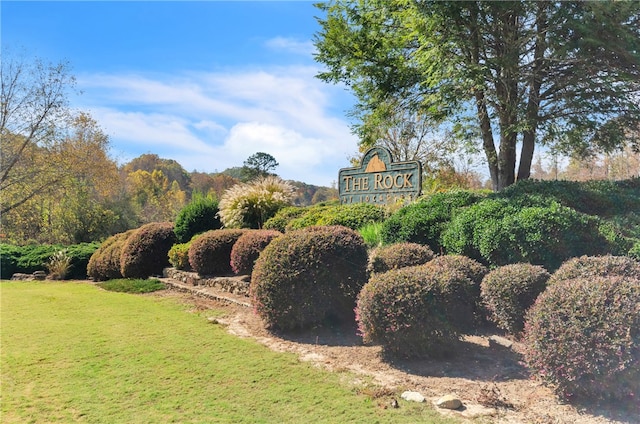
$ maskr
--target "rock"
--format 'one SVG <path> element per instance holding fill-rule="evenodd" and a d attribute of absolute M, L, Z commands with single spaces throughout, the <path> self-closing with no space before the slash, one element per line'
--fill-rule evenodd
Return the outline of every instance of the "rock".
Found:
<path fill-rule="evenodd" d="M 402 393 L 401 398 L 407 400 L 407 401 L 420 402 L 425 402 L 425 399 L 423 395 L 417 392 L 406 391 Z"/>
<path fill-rule="evenodd" d="M 453 395 L 445 395 L 436 401 L 436 406 L 440 408 L 454 410 L 460 409 L 462 407 L 462 403 L 460 399 Z"/>
<path fill-rule="evenodd" d="M 503 337 L 497 336 L 498 335 L 494 335 L 489 338 L 489 346 L 492 347 L 496 347 L 498 346 L 503 347 L 509 349 L 513 346 L 513 342 Z"/>

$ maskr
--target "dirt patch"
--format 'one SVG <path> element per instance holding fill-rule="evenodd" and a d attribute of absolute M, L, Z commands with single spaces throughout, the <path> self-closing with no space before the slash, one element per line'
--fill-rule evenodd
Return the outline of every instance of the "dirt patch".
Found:
<path fill-rule="evenodd" d="M 362 378 L 379 386 L 378 392 L 398 394 L 405 390 L 420 392 L 429 402 L 447 394 L 453 394 L 460 398 L 465 406 L 462 411 L 440 411 L 445 414 L 468 418 L 477 418 L 477 422 L 487 423 L 570 424 L 640 423 L 640 417 L 621 410 L 612 405 L 605 407 L 586 406 L 578 407 L 560 402 L 549 388 L 532 379 L 522 361 L 522 345 L 516 342 L 509 348 L 489 342 L 490 333 L 468 336 L 460 343 L 457 356 L 445 359 L 413 360 L 385 359 L 380 346 L 364 346 L 354 325 L 334 328 L 318 328 L 295 334 L 273 334 L 265 329 L 259 317 L 249 308 L 217 301 L 167 289 L 154 295 L 180 297 L 196 311 L 223 310 L 223 315 L 216 314 L 211 320 L 215 324 L 225 326 L 228 332 L 239 337 L 251 338 L 275 351 L 295 353 L 301 360 L 331 371 L 350 371 L 355 379 Z M 382 408 L 388 405 L 378 402 Z"/>

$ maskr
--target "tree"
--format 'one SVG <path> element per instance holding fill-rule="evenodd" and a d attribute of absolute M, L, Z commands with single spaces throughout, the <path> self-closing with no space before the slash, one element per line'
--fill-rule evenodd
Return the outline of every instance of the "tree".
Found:
<path fill-rule="evenodd" d="M 273 156 L 267 153 L 261 152 L 257 152 L 246 159 L 243 164 L 244 171 L 247 175 L 249 180 L 261 177 L 265 177 L 269 175 L 271 171 L 275 170 L 280 165 Z"/>
<path fill-rule="evenodd" d="M 374 115 L 391 99 L 402 99 L 403 107 L 410 111 L 420 111 L 436 124 L 445 121 L 451 125 L 472 114 L 487 161 L 494 190 L 500 190 L 516 181 L 516 145 L 521 145 L 517 179 L 529 178 L 535 145 L 542 143 L 553 144 L 567 152 L 610 151 L 625 143 L 624 131 L 640 122 L 640 106 L 637 101 L 640 89 L 640 4 L 636 2 L 534 2 L 530 1 L 484 2 L 376 0 L 338 1 L 318 5 L 327 17 L 319 20 L 322 30 L 316 35 L 317 59 L 328 68 L 317 76 L 325 81 L 346 83 L 358 98 L 357 110 L 365 116 Z"/>
<path fill-rule="evenodd" d="M 68 94 L 75 84 L 75 79 L 70 73 L 69 63 L 63 62 L 57 64 L 46 63 L 39 59 L 28 60 L 14 55 L 3 48 L 0 66 L 0 136 L 2 140 L 0 155 L 0 189 L 3 198 L 0 215 L 16 208 L 38 195 L 54 188 L 66 170 L 46 160 L 34 160 L 33 155 L 40 149 L 55 150 L 60 141 L 59 133 L 64 130 L 69 121 Z M 10 191 L 12 196 L 6 196 Z"/>
<path fill-rule="evenodd" d="M 176 181 L 179 185 L 181 190 L 189 190 L 191 182 L 189 174 L 177 161 L 170 159 L 165 159 L 161 158 L 156 154 L 151 154 L 147 153 L 135 158 L 128 163 L 124 165 L 123 170 L 127 175 L 135 171 L 142 170 L 151 173 L 155 170 L 161 171 L 168 178 L 169 182 Z"/>

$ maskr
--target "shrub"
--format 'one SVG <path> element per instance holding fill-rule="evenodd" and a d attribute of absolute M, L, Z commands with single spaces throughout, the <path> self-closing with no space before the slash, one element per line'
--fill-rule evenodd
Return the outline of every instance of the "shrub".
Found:
<path fill-rule="evenodd" d="M 87 276 L 87 264 L 91 255 L 99 248 L 99 243 L 81 243 L 74 245 L 67 246 L 59 245 L 39 245 L 17 246 L 5 244 L 0 244 L 0 275 L 4 278 L 10 278 L 14 273 L 18 272 L 31 274 L 35 271 L 47 271 L 51 257 L 61 250 L 66 250 L 66 253 L 69 258 L 69 264 L 64 278 L 73 279 L 85 279 Z"/>
<path fill-rule="evenodd" d="M 383 243 L 381 232 L 382 230 L 383 223 L 379 222 L 372 222 L 361 227 L 357 229 L 358 233 L 362 236 L 364 241 L 368 248 L 373 248 L 381 246 Z"/>
<path fill-rule="evenodd" d="M 219 210 L 217 200 L 210 196 L 206 196 L 195 194 L 190 203 L 185 206 L 178 214 L 175 224 L 174 230 L 178 243 L 186 243 L 192 239 L 195 235 L 211 230 L 221 228 L 221 222 L 217 215 Z"/>
<path fill-rule="evenodd" d="M 283 233 L 271 230 L 251 230 L 240 236 L 234 245 L 231 251 L 231 260 L 230 262 L 232 270 L 235 274 L 251 275 L 256 261 L 261 253 L 271 241 Z"/>
<path fill-rule="evenodd" d="M 183 270 L 187 271 L 191 270 L 189 262 L 189 256 L 188 254 L 190 246 L 190 242 L 182 243 L 174 244 L 169 251 L 168 254 L 169 263 L 175 268 L 179 270 Z"/>
<path fill-rule="evenodd" d="M 441 244 L 441 235 L 458 208 L 470 205 L 478 201 L 480 196 L 468 191 L 457 190 L 448 192 L 435 194 L 402 208 L 396 212 L 384 222 L 381 234 L 384 243 L 412 242 L 431 246 L 433 248 L 438 248 Z"/>
<path fill-rule="evenodd" d="M 524 319 L 526 311 L 533 305 L 537 297 L 545 288 L 550 275 L 543 267 L 529 264 L 523 263 L 508 265 L 494 269 L 485 276 L 481 284 L 481 296 L 483 303 L 491 315 L 491 320 L 496 323 L 498 327 L 503 329 L 514 335 L 520 335 L 524 329 Z"/>
<path fill-rule="evenodd" d="M 305 213 L 307 209 L 302 207 L 294 206 L 289 206 L 281 209 L 272 217 L 265 222 L 263 229 L 274 230 L 284 233 L 289 222 L 294 219 L 299 217 Z"/>
<path fill-rule="evenodd" d="M 70 259 L 70 266 L 66 275 L 66 279 L 86 279 L 88 276 L 87 267 L 88 269 L 88 263 L 92 255 L 96 252 L 100 245 L 98 242 L 92 242 L 90 243 L 83 243 L 67 246 L 65 249 Z"/>
<path fill-rule="evenodd" d="M 326 209 L 314 225 L 326 226 L 333 225 L 340 225 L 355 230 L 373 222 L 378 222 L 383 221 L 385 217 L 385 213 L 382 207 L 366 203 L 355 203 L 357 204 L 341 205 Z"/>
<path fill-rule="evenodd" d="M 549 280 L 550 285 L 564 280 L 579 279 L 590 279 L 595 277 L 616 276 L 628 276 L 636 279 L 640 279 L 640 263 L 632 258 L 626 257 L 608 255 L 602 256 L 585 256 L 570 259 L 564 263 L 559 269 L 554 272 Z"/>
<path fill-rule="evenodd" d="M 527 315 L 525 327 L 526 361 L 535 374 L 555 387 L 559 395 L 567 399 L 576 398 L 590 401 L 599 400 L 623 400 L 638 409 L 640 392 L 640 279 L 625 276 L 609 276 L 563 280 L 549 286 L 540 296 Z"/>
<path fill-rule="evenodd" d="M 164 268 L 169 266 L 168 256 L 168 252 L 175 242 L 175 235 L 173 231 L 173 224 L 168 222 L 162 223 L 151 223 L 144 225 L 131 234 L 125 242 L 122 248 L 120 260 L 121 269 L 121 273 L 124 278 L 145 278 L 155 275 L 161 275 Z"/>
<path fill-rule="evenodd" d="M 449 289 L 450 296 L 447 300 L 450 306 L 450 310 L 452 313 L 451 319 L 459 323 L 458 325 L 465 330 L 473 330 L 472 324 L 482 322 L 485 315 L 480 295 L 480 287 L 483 279 L 489 270 L 482 264 L 470 258 L 459 255 L 446 255 L 442 256 L 438 256 L 425 264 L 425 267 L 430 268 L 437 274 L 447 275 L 452 272 L 458 273 L 463 277 L 458 279 L 450 278 L 448 283 L 456 285 Z"/>
<path fill-rule="evenodd" d="M 285 228 L 285 231 L 290 231 L 309 227 L 313 226 L 317 226 L 317 224 L 323 217 L 326 213 L 339 206 L 335 205 L 315 205 L 315 206 L 304 208 L 301 215 L 289 221 Z"/>
<path fill-rule="evenodd" d="M 440 356 L 453 353 L 455 344 L 464 330 L 459 325 L 461 320 L 452 320 L 451 300 L 464 277 L 459 271 L 453 270 L 441 272 L 423 265 L 392 270 L 385 273 L 374 274 L 358 296 L 356 311 L 356 319 L 364 343 L 380 343 L 386 352 L 395 356 L 409 357 Z"/>
<path fill-rule="evenodd" d="M 277 211 L 289 205 L 293 197 L 293 188 L 290 184 L 275 176 L 268 176 L 249 183 L 240 183 L 227 190 L 221 198 L 219 215 L 225 227 L 232 228 L 261 228 L 267 220 L 275 215 Z"/>
<path fill-rule="evenodd" d="M 369 257 L 368 268 L 369 272 L 385 272 L 394 269 L 424 264 L 434 258 L 434 252 L 427 246 L 420 245 L 415 243 L 398 243 L 377 248 L 372 251 Z"/>
<path fill-rule="evenodd" d="M 251 280 L 251 297 L 256 311 L 263 319 L 268 327 L 277 330 L 288 330 L 302 328 L 331 321 L 353 320 L 353 312 L 357 294 L 366 281 L 367 250 L 362 239 L 354 230 L 339 226 L 312 227 L 287 233 L 273 240 L 261 253 L 255 265 Z"/>
<path fill-rule="evenodd" d="M 640 261 L 640 240 L 637 240 L 629 251 L 628 256 L 637 260 Z"/>
<path fill-rule="evenodd" d="M 66 277 L 69 272 L 71 264 L 71 258 L 68 254 L 66 250 L 59 250 L 50 257 L 46 265 L 49 272 L 48 277 L 54 280 L 62 280 Z"/>
<path fill-rule="evenodd" d="M 219 230 L 211 230 L 193 239 L 188 252 L 190 266 L 196 272 L 201 275 L 227 275 L 232 272 L 230 263 L 231 259 L 231 253 L 233 246 L 240 237 L 247 230 L 233 229 L 223 229 Z"/>
<path fill-rule="evenodd" d="M 0 244 L 0 278 L 5 279 L 10 279 L 14 273 L 18 272 L 18 261 L 20 257 L 21 253 L 21 247 L 8 244 Z"/>
<path fill-rule="evenodd" d="M 121 267 L 121 252 L 125 242 L 128 238 L 136 230 L 129 230 L 129 231 L 111 236 L 104 241 L 89 259 L 87 267 L 87 275 L 95 281 L 102 281 L 119 278 L 122 278 Z"/>

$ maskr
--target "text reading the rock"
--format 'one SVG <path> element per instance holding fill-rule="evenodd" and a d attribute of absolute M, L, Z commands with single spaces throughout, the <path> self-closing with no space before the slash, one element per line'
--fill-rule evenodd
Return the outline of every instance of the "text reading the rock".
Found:
<path fill-rule="evenodd" d="M 421 188 L 421 165 L 418 161 L 400 162 L 393 162 L 390 152 L 384 148 L 376 147 L 369 150 L 364 156 L 360 167 L 341 169 L 339 175 L 339 195 L 342 203 L 365 203 L 383 204 L 401 202 L 415 199 L 419 196 Z"/>

